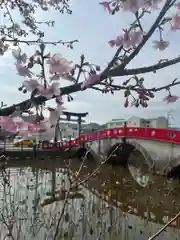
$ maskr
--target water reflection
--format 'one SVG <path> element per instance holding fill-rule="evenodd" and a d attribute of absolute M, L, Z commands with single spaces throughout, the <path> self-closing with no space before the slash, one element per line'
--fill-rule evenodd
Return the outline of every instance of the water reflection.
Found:
<path fill-rule="evenodd" d="M 64 202 L 66 199 L 66 192 L 70 185 L 70 182 L 75 182 L 74 175 L 79 167 L 79 162 L 73 162 L 71 166 L 71 171 L 64 168 L 61 163 L 52 163 L 45 169 L 38 167 L 38 164 L 44 166 L 45 162 L 35 164 L 31 167 L 18 166 L 10 167 L 1 171 L 0 194 L 0 219 L 1 223 L 0 230 L 0 239 L 35 240 L 45 240 L 68 239 L 80 240 L 85 239 L 90 240 L 94 239 L 117 240 L 146 239 L 153 234 L 175 215 L 180 210 L 179 199 L 179 186 L 178 182 L 168 181 L 162 177 L 143 174 L 133 166 L 129 166 L 129 170 L 107 165 L 99 169 L 98 173 L 87 181 L 82 180 L 95 169 L 94 165 L 85 163 L 78 181 L 82 181 L 82 184 L 76 188 L 71 189 L 66 207 L 64 209 Z M 158 239 L 179 239 L 179 221 L 176 221 L 159 236 Z"/>
<path fill-rule="evenodd" d="M 149 173 L 147 172 L 142 171 L 141 169 L 131 165 L 129 165 L 128 168 L 130 172 L 131 175 L 136 182 L 142 187 L 147 187 L 151 182 L 151 178 Z"/>

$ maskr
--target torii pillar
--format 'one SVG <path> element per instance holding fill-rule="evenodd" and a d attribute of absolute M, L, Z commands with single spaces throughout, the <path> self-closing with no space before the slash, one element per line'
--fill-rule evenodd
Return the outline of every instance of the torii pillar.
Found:
<path fill-rule="evenodd" d="M 82 128 L 82 123 L 86 121 L 82 118 L 85 118 L 88 114 L 88 112 L 84 113 L 78 113 L 63 111 L 63 116 L 65 116 L 65 118 L 59 118 L 59 119 L 57 122 L 55 133 L 55 137 L 54 141 L 57 142 L 58 138 L 57 140 L 57 131 L 60 131 L 59 127 L 59 120 L 69 121 L 70 122 L 77 122 L 77 135 L 80 136 Z M 72 118 L 75 117 L 75 119 Z"/>

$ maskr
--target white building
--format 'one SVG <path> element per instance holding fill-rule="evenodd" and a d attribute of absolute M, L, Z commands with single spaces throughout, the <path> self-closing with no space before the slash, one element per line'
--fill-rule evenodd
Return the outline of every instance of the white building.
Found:
<path fill-rule="evenodd" d="M 31 135 L 35 138 L 35 137 L 40 140 L 53 140 L 55 137 L 55 132 L 56 130 L 56 136 L 57 140 L 59 140 L 63 138 L 64 138 L 68 139 L 77 137 L 77 129 L 74 129 L 67 124 L 69 123 L 65 123 L 61 122 L 59 125 L 59 129 L 57 129 L 55 130 L 55 127 L 53 127 L 44 132 L 39 133 Z"/>
<path fill-rule="evenodd" d="M 138 117 L 133 116 L 127 120 L 123 119 L 113 119 L 110 121 L 106 123 L 107 128 L 119 127 L 124 126 L 125 121 L 127 124 L 127 126 L 136 127 L 144 127 L 161 128 L 168 128 L 169 124 L 168 119 L 164 117 L 153 118 L 151 119 L 146 119 Z"/>
<path fill-rule="evenodd" d="M 72 128 L 69 124 L 64 122 L 60 122 L 59 125 L 60 133 L 60 137 L 63 138 L 73 138 L 77 137 L 78 132 L 77 128 Z"/>
<path fill-rule="evenodd" d="M 106 123 L 107 128 L 119 127 L 123 126 L 126 121 L 125 119 L 112 119 L 112 120 Z"/>
<path fill-rule="evenodd" d="M 169 126 L 169 122 L 167 118 L 163 117 L 159 117 L 156 119 L 151 119 L 151 127 L 156 128 L 168 128 Z"/>
<path fill-rule="evenodd" d="M 136 127 L 144 127 L 145 125 L 144 119 L 138 117 L 134 117 L 134 116 L 130 118 L 127 120 L 127 126 Z"/>
<path fill-rule="evenodd" d="M 127 124 L 128 126 L 137 127 L 144 127 L 161 128 L 168 128 L 169 122 L 168 124 L 168 119 L 164 117 L 153 118 L 151 119 L 147 119 L 136 117 L 131 117 L 131 118 L 127 120 Z"/>

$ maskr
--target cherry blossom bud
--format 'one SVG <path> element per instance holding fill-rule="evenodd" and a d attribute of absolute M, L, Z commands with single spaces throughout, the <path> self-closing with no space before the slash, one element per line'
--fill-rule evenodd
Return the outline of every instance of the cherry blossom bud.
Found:
<path fill-rule="evenodd" d="M 96 65 L 96 71 L 100 71 L 101 70 L 100 66 Z"/>
<path fill-rule="evenodd" d="M 139 103 L 140 102 L 136 101 L 135 106 L 137 109 L 139 107 Z"/>
<path fill-rule="evenodd" d="M 129 102 L 127 97 L 124 104 L 125 109 L 126 108 L 129 106 Z"/>
<path fill-rule="evenodd" d="M 149 99 L 145 94 L 143 97 L 143 101 L 144 100 L 148 101 Z"/>
<path fill-rule="evenodd" d="M 128 90 L 127 89 L 124 93 L 124 97 L 128 97 L 130 95 L 130 91 Z"/>
<path fill-rule="evenodd" d="M 154 93 L 150 92 L 149 91 L 149 96 L 150 98 L 154 98 Z"/>
<path fill-rule="evenodd" d="M 143 101 L 139 103 L 143 106 L 142 107 L 146 108 L 148 106 L 147 102 L 146 102 L 142 100 Z"/>
<path fill-rule="evenodd" d="M 39 117 L 40 121 L 44 120 L 44 117 L 42 113 L 41 113 Z"/>
<path fill-rule="evenodd" d="M 27 91 L 25 88 L 23 91 L 24 94 L 28 92 Z"/>
<path fill-rule="evenodd" d="M 147 102 L 144 102 L 144 108 L 147 108 L 148 106 Z"/>
<path fill-rule="evenodd" d="M 23 87 L 19 87 L 18 90 L 21 91 L 23 90 Z"/>
<path fill-rule="evenodd" d="M 143 92 L 139 92 L 139 99 L 143 99 L 144 97 L 144 93 Z"/>

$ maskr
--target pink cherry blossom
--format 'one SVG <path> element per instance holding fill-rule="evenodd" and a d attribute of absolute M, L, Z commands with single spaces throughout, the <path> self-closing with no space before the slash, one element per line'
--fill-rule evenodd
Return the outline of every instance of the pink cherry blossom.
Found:
<path fill-rule="evenodd" d="M 131 44 L 134 43 L 132 44 L 135 45 L 135 42 L 132 42 L 132 41 L 131 38 L 131 34 L 127 32 L 129 31 L 126 30 L 123 36 L 123 44 L 124 48 L 128 49 L 129 48 L 133 45 Z"/>
<path fill-rule="evenodd" d="M 51 6 L 57 7 L 59 3 L 63 2 L 60 0 L 49 0 L 47 3 Z M 47 9 L 48 11 L 48 8 Z"/>
<path fill-rule="evenodd" d="M 115 47 L 119 47 L 123 45 L 123 37 L 122 36 L 118 36 L 115 40 L 111 40 L 109 41 L 109 45 L 112 47 L 117 46 Z"/>
<path fill-rule="evenodd" d="M 28 76 L 26 77 L 31 77 L 31 73 L 27 67 L 23 65 L 21 64 L 23 63 L 17 62 L 15 65 L 19 75 L 24 77 Z"/>
<path fill-rule="evenodd" d="M 123 10 L 133 12 L 131 13 L 136 13 L 139 9 L 144 7 L 145 5 L 145 1 L 143 0 L 125 0 L 127 1 L 123 1 L 122 6 Z"/>
<path fill-rule="evenodd" d="M 13 132 L 15 132 L 19 130 L 19 127 L 20 129 L 23 124 L 24 124 L 24 120 L 20 117 L 19 116 L 15 117 L 11 117 L 12 124 L 9 124 L 11 125 L 7 127 L 8 131 Z"/>
<path fill-rule="evenodd" d="M 163 1 L 161 0 L 146 0 L 144 1 L 145 3 L 145 7 L 151 7 L 151 9 L 159 9 L 159 4 Z"/>
<path fill-rule="evenodd" d="M 58 105 L 57 104 L 56 109 L 51 109 L 49 108 L 50 113 L 48 121 L 50 122 L 48 123 L 52 126 L 55 126 L 56 125 L 58 120 L 60 117 L 61 114 L 62 116 L 62 112 L 64 109 L 65 108 L 60 105 Z"/>
<path fill-rule="evenodd" d="M 59 54 L 54 54 L 53 56 L 48 59 L 47 63 L 50 65 L 49 70 L 50 74 L 57 74 L 57 76 L 62 77 L 64 77 L 64 79 L 66 75 L 70 73 L 70 71 L 75 67 L 72 64 L 72 62 L 68 61 Z"/>
<path fill-rule="evenodd" d="M 76 82 L 76 79 L 72 76 L 69 74 L 63 75 L 57 74 L 53 74 L 55 75 L 50 76 L 49 80 L 50 78 L 50 83 L 52 81 L 56 81 L 60 79 L 60 78 L 71 81 L 72 82 Z"/>
<path fill-rule="evenodd" d="M 45 118 L 45 119 L 37 123 L 34 123 L 35 128 L 38 129 L 39 133 L 40 132 L 46 131 L 51 127 L 48 121 L 48 118 Z"/>
<path fill-rule="evenodd" d="M 26 87 L 24 88 L 28 91 L 26 92 L 31 92 L 35 90 L 36 88 L 39 92 L 43 91 L 44 88 L 43 85 L 39 84 L 37 80 L 33 79 L 29 80 L 27 80 L 22 83 L 23 87 Z"/>
<path fill-rule="evenodd" d="M 126 108 L 129 106 L 129 102 L 127 97 L 124 104 L 125 109 Z"/>
<path fill-rule="evenodd" d="M 125 49 L 126 47 L 127 49 L 132 46 L 134 47 L 141 42 L 143 35 L 141 31 L 131 30 L 128 34 L 128 32 L 126 29 L 124 35 L 120 36 L 119 36 L 114 40 L 109 41 L 109 45 L 112 47 L 117 46 L 115 47 L 119 47 L 123 45 Z"/>
<path fill-rule="evenodd" d="M 82 82 L 81 89 L 83 89 L 87 87 L 92 84 L 98 83 L 100 79 L 100 75 L 97 75 L 96 73 L 94 73 L 90 75 L 89 76 L 83 83 Z"/>
<path fill-rule="evenodd" d="M 143 35 L 141 31 L 132 30 L 132 32 L 131 30 L 129 34 L 130 38 L 130 41 L 132 46 L 135 46 L 141 42 Z"/>
<path fill-rule="evenodd" d="M 16 124 L 24 122 L 24 121 L 21 117 L 17 116 L 15 117 L 13 117 L 11 118 L 14 123 Z"/>
<path fill-rule="evenodd" d="M 175 31 L 180 29 L 180 14 L 176 14 L 172 16 L 171 25 L 171 30 L 174 30 Z"/>
<path fill-rule="evenodd" d="M 110 7 L 110 3 L 108 1 L 104 1 L 99 3 L 100 4 L 104 7 L 104 10 L 110 13 L 112 13 L 112 11 Z"/>
<path fill-rule="evenodd" d="M 47 98 L 48 99 L 50 99 L 54 96 L 58 96 L 62 93 L 61 92 L 59 88 L 59 84 L 55 82 L 56 83 L 52 83 L 52 85 L 50 85 L 46 88 L 42 90 L 39 91 L 41 95 Z"/>
<path fill-rule="evenodd" d="M 104 1 L 99 3 L 104 7 L 104 8 L 106 12 L 112 13 L 114 9 L 118 6 L 118 7 L 123 9 L 124 11 L 128 11 L 134 13 L 135 13 L 140 9 L 150 7 L 152 9 L 158 9 L 158 5 L 163 1 L 161 0 L 127 0 L 123 1 L 117 0 L 113 0 L 115 1 Z M 115 6 L 113 10 L 111 7 L 111 3 L 113 7 L 114 6 Z"/>
<path fill-rule="evenodd" d="M 12 54 L 16 60 L 20 63 L 26 63 L 27 58 L 27 54 L 23 53 L 22 52 L 20 48 L 18 49 L 16 49 L 12 50 Z"/>
<path fill-rule="evenodd" d="M 180 10 L 180 2 L 178 3 L 176 3 L 175 6 L 177 9 L 178 10 Z"/>
<path fill-rule="evenodd" d="M 55 75 L 50 76 L 50 81 L 56 81 L 60 79 L 60 76 L 57 74 L 53 74 Z"/>
<path fill-rule="evenodd" d="M 0 122 L 1 128 L 5 128 L 3 127 L 9 124 L 12 123 L 12 119 L 10 117 L 6 116 L 0 116 Z"/>
<path fill-rule="evenodd" d="M 13 124 L 14 123 L 10 123 L 6 126 L 5 130 L 10 132 L 13 133 L 17 133 L 18 131 L 17 125 Z"/>
<path fill-rule="evenodd" d="M 154 49 L 158 49 L 162 51 L 166 49 L 169 45 L 170 44 L 169 41 L 162 41 L 164 40 L 156 41 L 157 40 L 153 41 L 153 47 Z"/>
<path fill-rule="evenodd" d="M 17 125 L 13 122 L 12 118 L 8 117 L 0 117 L 0 125 L 2 129 L 7 131 L 15 133 L 16 131 L 17 133 Z"/>
<path fill-rule="evenodd" d="M 169 95 L 167 96 L 162 100 L 164 101 L 168 104 L 171 103 L 176 102 L 180 97 L 173 95 Z"/>
<path fill-rule="evenodd" d="M 60 105 L 64 104 L 63 103 L 62 96 L 60 95 L 61 96 L 57 96 L 56 99 L 56 103 Z"/>
<path fill-rule="evenodd" d="M 40 131 L 40 126 L 39 126 L 36 124 L 31 123 L 26 121 L 25 121 L 20 125 L 22 126 L 19 126 L 18 130 L 20 134 L 24 135 L 36 133 Z"/>
<path fill-rule="evenodd" d="M 4 43 L 4 42 L 0 40 L 0 54 L 2 57 L 7 50 L 8 50 L 9 46 L 9 45 Z"/>

